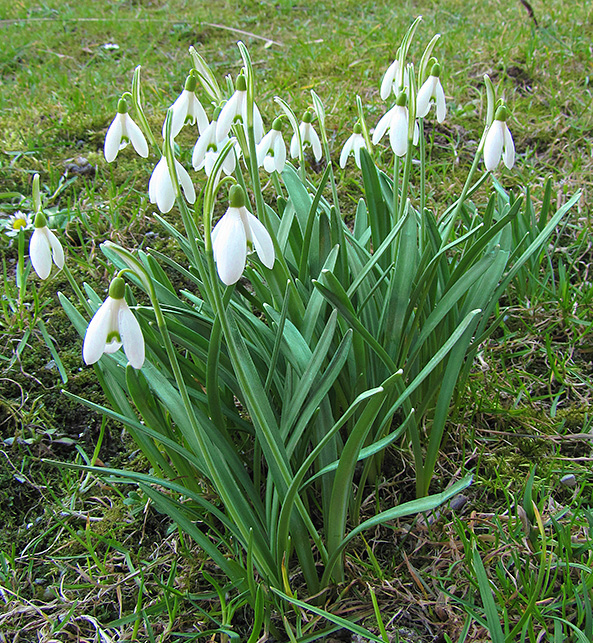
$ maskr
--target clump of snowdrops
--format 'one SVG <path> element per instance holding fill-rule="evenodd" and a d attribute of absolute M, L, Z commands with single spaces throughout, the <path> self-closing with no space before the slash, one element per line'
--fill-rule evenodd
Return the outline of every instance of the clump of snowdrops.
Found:
<path fill-rule="evenodd" d="M 155 214 L 162 229 L 179 243 L 181 261 L 153 250 L 135 251 L 105 241 L 101 248 L 115 269 L 107 300 L 72 283 L 87 314 L 85 318 L 63 294 L 61 303 L 83 338 L 83 359 L 94 366 L 111 408 L 81 401 L 125 425 L 151 464 L 150 475 L 101 468 L 101 473 L 138 483 L 148 497 L 200 546 L 255 610 L 254 641 L 269 618 L 274 595 L 295 601 L 290 579 L 298 568 L 310 595 L 345 579 L 344 554 L 349 543 L 367 529 L 402 516 L 430 510 L 470 484 L 471 477 L 455 480 L 431 496 L 430 487 L 454 394 L 461 389 L 479 347 L 497 325 L 493 312 L 515 276 L 534 261 L 575 198 L 552 215 L 548 199 L 538 218 L 529 196 L 514 198 L 491 178 L 502 160 L 509 171 L 516 161 L 507 108 L 486 76 L 487 107 L 484 128 L 462 191 L 443 212 L 429 210 L 424 131 L 425 119 L 445 120 L 447 111 L 439 61 L 433 55 L 439 36 L 429 42 L 417 67 L 407 58 L 419 20 L 411 26 L 381 83 L 381 98 L 388 101 L 385 113 L 370 132 L 362 102 L 357 98 L 358 118 L 338 157 L 341 168 L 351 161 L 359 168 L 364 189 L 350 225 L 342 217 L 322 99 L 313 91 L 311 106 L 300 119 L 281 97 L 266 112 L 276 112 L 268 133 L 256 102 L 256 79 L 247 47 L 238 43 L 244 69 L 222 85 L 196 50 L 190 49 L 192 68 L 157 137 L 150 129 L 141 104 L 140 69 L 136 69 L 130 93 L 123 94 L 105 140 L 105 160 L 113 163 L 129 144 L 154 166 L 148 186 L 149 199 L 164 214 L 178 207 L 179 226 Z M 417 498 L 361 520 L 361 504 L 369 484 L 382 475 L 382 454 L 389 445 L 411 455 L 415 472 Z M 40 216 L 30 247 L 31 262 L 41 278 L 48 277 L 51 261 L 63 267 L 61 247 Z M 393 154 L 392 167 L 379 166 L 375 150 L 387 134 Z M 193 128 L 197 140 L 192 150 L 180 150 L 175 138 L 183 128 Z M 326 167 L 320 178 L 307 172 L 307 150 Z M 471 196 L 491 190 L 486 204 L 474 205 Z M 214 223 L 215 204 L 229 201 L 225 213 Z M 150 305 L 137 305 L 136 292 L 147 294 Z M 173 272 L 185 287 L 175 288 L 167 275 Z"/>

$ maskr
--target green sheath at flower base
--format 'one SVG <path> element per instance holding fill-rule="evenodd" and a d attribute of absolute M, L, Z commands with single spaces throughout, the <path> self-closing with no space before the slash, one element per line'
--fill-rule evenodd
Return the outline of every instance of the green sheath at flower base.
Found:
<path fill-rule="evenodd" d="M 127 102 L 125 98 L 121 97 L 118 102 L 117 111 L 120 114 L 127 114 L 129 110 Z"/>
<path fill-rule="evenodd" d="M 190 73 L 191 74 L 187 76 L 185 83 L 185 89 L 189 91 L 194 92 L 196 88 L 197 84 L 197 80 L 195 76 L 194 75 Z"/>
<path fill-rule="evenodd" d="M 34 227 L 37 228 L 43 228 L 47 226 L 47 219 L 42 211 L 38 211 L 35 217 L 34 222 Z"/>
<path fill-rule="evenodd" d="M 509 114 L 509 112 L 508 108 L 504 105 L 500 105 L 497 109 L 495 115 L 495 120 L 501 121 L 505 123 L 508 118 Z"/>
<path fill-rule="evenodd" d="M 236 91 L 246 91 L 247 89 L 247 85 L 245 76 L 242 72 L 237 78 L 235 87 Z"/>
<path fill-rule="evenodd" d="M 240 185 L 236 184 L 230 188 L 229 193 L 229 206 L 236 208 L 245 207 L 245 193 L 243 189 Z"/>

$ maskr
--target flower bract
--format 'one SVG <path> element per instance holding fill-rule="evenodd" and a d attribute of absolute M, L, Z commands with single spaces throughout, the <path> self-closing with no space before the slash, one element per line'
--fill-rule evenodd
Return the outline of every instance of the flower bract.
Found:
<path fill-rule="evenodd" d="M 246 209 L 244 192 L 240 186 L 236 185 L 231 188 L 229 201 L 230 206 L 218 222 L 212 231 L 212 247 L 218 273 L 224 284 L 231 285 L 237 282 L 243 273 L 246 264 L 247 254 L 255 250 L 262 263 L 269 269 L 273 267 L 275 259 L 274 247 L 270 235 L 262 223 Z"/>
<path fill-rule="evenodd" d="M 117 157 L 119 150 L 125 148 L 130 141 L 138 154 L 144 158 L 148 157 L 148 145 L 143 133 L 138 126 L 129 115 L 126 101 L 123 97 L 119 102 L 118 107 L 118 111 L 107 132 L 104 145 L 104 154 L 107 162 L 111 162 Z"/>
<path fill-rule="evenodd" d="M 96 312 L 87 328 L 83 344 L 83 358 L 86 364 L 92 364 L 98 361 L 104 353 L 114 353 L 123 345 L 124 351 L 131 365 L 137 369 L 141 368 L 145 359 L 145 345 L 143 335 L 139 324 L 124 298 L 125 285 L 121 277 L 116 277 L 110 286 L 109 295 Z"/>
<path fill-rule="evenodd" d="M 166 157 L 163 156 L 159 162 L 155 167 L 149 181 L 149 194 L 150 202 L 156 205 L 162 213 L 166 213 L 170 211 L 174 205 L 176 196 Z M 196 196 L 194 187 L 191 179 L 188 173 L 182 165 L 175 158 L 175 167 L 179 183 L 187 201 L 192 204 L 195 202 Z"/>

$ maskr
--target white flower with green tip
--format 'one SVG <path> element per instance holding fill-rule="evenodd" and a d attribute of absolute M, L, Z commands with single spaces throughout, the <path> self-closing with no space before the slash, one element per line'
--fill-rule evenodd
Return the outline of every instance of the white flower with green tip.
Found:
<path fill-rule="evenodd" d="M 236 87 L 235 91 L 229 100 L 224 104 L 217 120 L 216 137 L 218 144 L 227 138 L 233 125 L 242 124 L 246 132 L 247 116 L 247 88 L 245 76 L 241 73 L 237 78 Z M 263 137 L 264 133 L 263 121 L 259 110 L 256 104 L 253 104 L 254 134 L 255 143 L 259 143 Z"/>
<path fill-rule="evenodd" d="M 145 359 L 145 345 L 143 335 L 139 324 L 124 298 L 125 290 L 125 281 L 120 277 L 116 277 L 110 284 L 109 295 L 96 312 L 87 328 L 83 344 L 83 358 L 86 364 L 90 365 L 98 361 L 104 353 L 114 353 L 122 346 L 130 364 L 136 369 L 141 369 Z"/>
<path fill-rule="evenodd" d="M 396 105 L 386 112 L 379 121 L 373 133 L 372 142 L 375 146 L 388 130 L 389 132 L 390 144 L 395 154 L 401 157 L 406 154 L 408 145 L 408 131 L 409 115 L 407 107 L 405 105 L 407 99 L 406 94 L 402 92 L 397 98 Z M 417 144 L 419 133 L 417 122 L 414 128 L 413 144 Z"/>
<path fill-rule="evenodd" d="M 196 96 L 195 91 L 197 83 L 195 76 L 189 75 L 186 80 L 184 89 L 174 103 L 171 108 L 173 112 L 171 127 L 171 135 L 174 139 L 179 133 L 185 124 L 193 125 L 197 123 L 198 130 L 201 134 L 208 126 L 209 121 L 205 111 L 202 105 Z M 162 136 L 165 137 L 165 124 L 163 124 Z"/>
<path fill-rule="evenodd" d="M 409 83 L 409 75 L 406 69 L 402 72 L 399 60 L 396 58 L 387 69 L 382 79 L 380 93 L 382 100 L 387 100 L 392 92 L 397 96 Z"/>
<path fill-rule="evenodd" d="M 436 106 L 437 121 L 441 124 L 444 120 L 446 115 L 446 103 L 444 91 L 440 79 L 441 66 L 437 63 L 432 66 L 431 73 L 418 92 L 416 102 L 416 117 L 423 118 L 428 114 L 433 98 Z"/>
<path fill-rule="evenodd" d="M 266 172 L 271 173 L 275 171 L 279 173 L 283 171 L 286 161 L 286 146 L 283 139 L 281 129 L 281 118 L 276 118 L 273 123 L 271 130 L 265 135 L 257 146 L 256 151 L 258 167 L 263 166 Z"/>
<path fill-rule="evenodd" d="M 221 151 L 230 139 L 227 137 L 218 142 L 216 133 L 217 127 L 217 120 L 213 120 L 205 130 L 199 137 L 197 141 L 192 154 L 192 167 L 197 171 L 203 168 L 207 176 L 210 176 L 213 167 Z M 229 152 L 223 162 L 222 168 L 228 176 L 234 172 L 236 165 L 236 159 L 240 151 L 240 147 L 236 146 L 233 150 Z"/>
<path fill-rule="evenodd" d="M 345 168 L 349 156 L 353 155 L 356 165 L 360 170 L 360 151 L 362 148 L 366 148 L 366 142 L 362 133 L 362 128 L 360 124 L 356 123 L 353 130 L 353 134 L 347 140 L 342 149 L 339 163 L 341 168 Z"/>
<path fill-rule="evenodd" d="M 274 247 L 270 235 L 262 223 L 245 208 L 245 194 L 241 186 L 235 185 L 230 189 L 229 198 L 229 207 L 212 231 L 212 250 L 218 273 L 221 280 L 225 285 L 231 285 L 237 282 L 242 275 L 246 264 L 247 254 L 255 251 L 263 264 L 269 269 L 273 267 L 275 259 Z"/>
<path fill-rule="evenodd" d="M 115 160 L 119 151 L 125 148 L 130 141 L 133 147 L 140 156 L 146 158 L 149 152 L 148 145 L 144 136 L 141 130 L 128 114 L 128 110 L 127 101 L 122 97 L 118 104 L 117 113 L 108 130 L 105 138 L 104 149 L 105 158 L 107 162 L 111 162 Z"/>
<path fill-rule="evenodd" d="M 515 155 L 514 141 L 506 122 L 508 115 L 508 111 L 505 105 L 501 105 L 497 110 L 493 121 L 486 136 L 483 153 L 485 166 L 488 171 L 494 171 L 502 158 L 506 167 L 511 170 L 514 165 Z"/>
<path fill-rule="evenodd" d="M 51 272 L 52 261 L 60 270 L 64 267 L 65 260 L 63 249 L 60 242 L 55 235 L 47 226 L 47 221 L 43 212 L 38 212 L 35 219 L 35 229 L 30 239 L 29 252 L 32 265 L 35 271 L 40 278 L 44 280 L 48 278 Z"/>
<path fill-rule="evenodd" d="M 149 198 L 151 203 L 156 204 L 159 209 L 162 213 L 166 213 L 170 211 L 174 205 L 176 196 L 167 161 L 164 155 L 155 167 L 149 181 Z M 175 166 L 179 183 L 187 201 L 191 204 L 195 203 L 196 197 L 195 190 L 190 176 L 183 166 L 175 159 Z"/>
<path fill-rule="evenodd" d="M 310 145 L 312 149 L 314 157 L 318 162 L 322 156 L 322 146 L 318 135 L 312 124 L 313 115 L 311 111 L 307 110 L 303 116 L 303 119 L 299 126 L 299 130 L 303 147 Z M 291 140 L 290 149 L 291 158 L 297 158 L 300 153 L 297 133 L 295 132 Z"/>

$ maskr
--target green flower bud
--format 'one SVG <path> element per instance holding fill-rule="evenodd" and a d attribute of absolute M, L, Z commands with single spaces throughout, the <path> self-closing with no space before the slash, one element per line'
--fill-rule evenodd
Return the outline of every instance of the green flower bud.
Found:
<path fill-rule="evenodd" d="M 115 277 L 110 283 L 109 292 L 109 296 L 114 299 L 123 299 L 125 292 L 125 282 L 123 278 L 119 277 Z"/>

